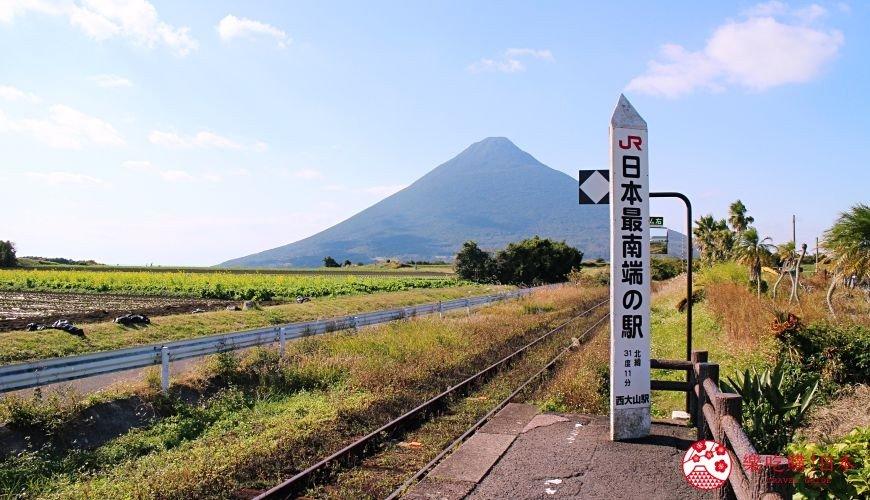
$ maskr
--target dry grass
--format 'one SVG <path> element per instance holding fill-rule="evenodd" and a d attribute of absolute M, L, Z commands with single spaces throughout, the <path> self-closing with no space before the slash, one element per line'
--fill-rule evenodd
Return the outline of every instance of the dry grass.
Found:
<path fill-rule="evenodd" d="M 798 301 L 788 302 L 792 284 L 786 277 L 780 285 L 777 300 L 763 294 L 760 300 L 747 284 L 745 269 L 732 263 L 724 263 L 705 270 L 698 279 L 705 292 L 705 303 L 729 338 L 741 342 L 747 342 L 751 345 L 759 338 L 771 332 L 771 326 L 777 314 L 793 313 L 805 324 L 824 322 L 843 326 L 856 325 L 870 326 L 870 304 L 862 291 L 841 289 L 834 295 L 834 305 L 838 316 L 832 317 L 827 308 L 825 297 L 829 283 L 820 275 L 802 276 Z M 769 281 L 776 276 L 765 275 Z"/>
<path fill-rule="evenodd" d="M 835 441 L 856 428 L 870 426 L 870 412 L 867 408 L 870 400 L 870 385 L 859 385 L 847 389 L 835 400 L 829 404 L 815 409 L 811 412 L 808 423 L 805 427 L 799 430 L 798 436 L 810 442 L 822 443 Z"/>
<path fill-rule="evenodd" d="M 608 395 L 609 359 L 609 329 L 606 323 L 595 331 L 593 336 L 578 349 L 567 356 L 552 379 L 542 386 L 532 397 L 543 410 L 548 411 L 594 414 L 602 414 L 607 412 L 609 407 Z"/>
<path fill-rule="evenodd" d="M 800 317 L 804 325 L 816 322 L 828 322 L 844 326 L 856 324 L 870 327 L 870 302 L 864 292 L 860 290 L 849 290 L 839 286 L 833 298 L 833 304 L 838 316 L 832 317 L 827 307 L 825 299 L 827 290 L 830 283 L 820 275 L 801 276 L 801 283 L 806 287 L 801 289 L 798 302 L 789 303 L 790 283 L 788 279 L 784 279 L 781 288 L 784 292 L 778 293 L 777 299 L 773 305 L 777 310 L 790 312 Z"/>
<path fill-rule="evenodd" d="M 381 452 L 366 459 L 358 466 L 340 473 L 329 481 L 305 491 L 302 496 L 308 498 L 364 499 L 385 498 L 408 477 L 423 466 L 469 427 L 544 365 L 575 337 L 579 336 L 597 320 L 595 315 L 577 321 L 533 348 L 466 396 L 452 402 L 444 413 L 402 436 L 400 441 L 391 441 Z M 529 389 L 542 382 L 539 378 Z M 604 306 L 596 312 L 605 311 Z"/>
<path fill-rule="evenodd" d="M 179 407 L 174 416 L 116 438 L 97 449 L 77 452 L 84 468 L 70 467 L 70 456 L 37 456 L 26 463 L 16 462 L 5 465 L 17 477 L 26 477 L 30 495 L 58 497 L 136 497 L 187 498 L 191 496 L 228 497 L 242 487 L 261 488 L 284 478 L 395 415 L 501 357 L 579 309 L 602 300 L 604 289 L 588 290 L 566 287 L 542 292 L 527 300 L 497 304 L 469 317 L 455 315 L 444 319 L 426 318 L 289 342 L 286 358 L 278 360 L 275 350 L 257 349 L 236 360 L 228 356 L 213 363 L 210 378 L 237 388 L 210 401 Z M 173 390 L 178 393 L 192 388 L 179 383 Z"/>
<path fill-rule="evenodd" d="M 729 339 L 737 342 L 754 344 L 760 335 L 767 335 L 770 331 L 770 325 L 774 318 L 772 308 L 763 300 L 759 300 L 746 286 L 732 283 L 718 283 L 705 286 L 705 299 L 707 308 L 713 313 L 718 323 Z"/>

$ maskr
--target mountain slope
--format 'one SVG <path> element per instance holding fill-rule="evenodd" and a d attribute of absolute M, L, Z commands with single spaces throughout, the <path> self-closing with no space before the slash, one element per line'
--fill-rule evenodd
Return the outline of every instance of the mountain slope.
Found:
<path fill-rule="evenodd" d="M 608 206 L 577 205 L 577 181 L 569 176 L 546 166 L 505 138 L 488 138 L 470 146 L 456 157 L 432 170 L 411 185 L 340 223 L 310 237 L 287 245 L 225 262 L 220 266 L 229 267 L 319 266 L 324 256 L 329 255 L 340 261 L 346 260 L 367 262 L 379 257 L 418 260 L 451 259 L 464 241 L 475 240 L 484 248 L 501 248 L 509 242 L 536 235 L 564 240 L 583 251 L 587 257 L 605 257 L 607 252 Z"/>

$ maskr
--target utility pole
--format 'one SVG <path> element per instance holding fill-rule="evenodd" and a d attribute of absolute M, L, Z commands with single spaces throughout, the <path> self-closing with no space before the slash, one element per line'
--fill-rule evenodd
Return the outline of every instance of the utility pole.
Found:
<path fill-rule="evenodd" d="M 816 236 L 815 241 L 816 241 L 815 250 L 815 256 L 814 275 L 819 272 L 818 271 L 818 267 L 819 249 L 819 241 L 818 236 Z"/>
<path fill-rule="evenodd" d="M 796 242 L 796 217 L 793 213 L 792 221 L 793 237 L 793 243 L 795 251 L 796 252 L 797 251 Z"/>
<path fill-rule="evenodd" d="M 797 251 L 796 240 L 796 216 L 794 213 L 792 217 L 793 249 L 796 259 L 799 254 Z M 794 272 L 794 279 L 796 280 L 800 271 L 800 262 L 797 262 Z"/>

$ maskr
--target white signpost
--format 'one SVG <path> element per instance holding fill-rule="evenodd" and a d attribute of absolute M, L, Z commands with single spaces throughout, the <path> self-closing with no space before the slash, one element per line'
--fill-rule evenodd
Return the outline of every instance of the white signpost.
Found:
<path fill-rule="evenodd" d="M 650 376 L 650 253 L 649 230 L 649 184 L 647 124 L 622 94 L 611 119 L 610 134 L 611 164 L 610 169 L 611 260 L 610 277 L 611 286 L 610 419 L 612 441 L 649 436 L 651 422 L 650 405 L 651 399 Z"/>

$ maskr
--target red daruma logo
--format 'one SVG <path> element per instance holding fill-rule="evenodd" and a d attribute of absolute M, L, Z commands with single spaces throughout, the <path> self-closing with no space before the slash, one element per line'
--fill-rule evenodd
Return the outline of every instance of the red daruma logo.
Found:
<path fill-rule="evenodd" d="M 708 440 L 699 440 L 692 445 L 684 455 L 682 467 L 685 478 L 690 485 L 700 490 L 713 490 L 722 486 L 728 478 L 732 467 L 731 459 L 726 449 L 722 444 Z"/>

